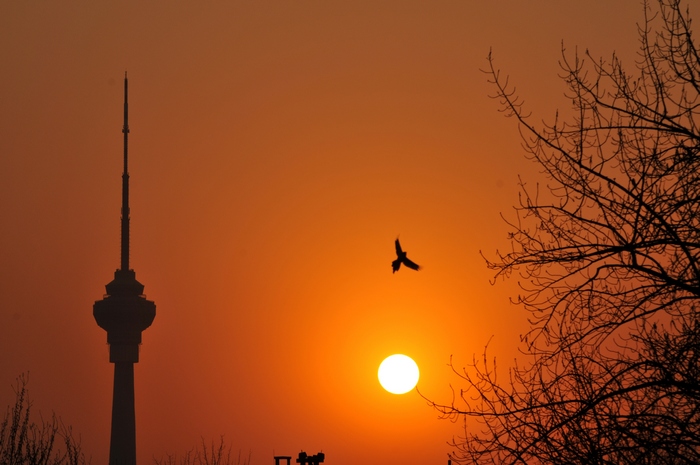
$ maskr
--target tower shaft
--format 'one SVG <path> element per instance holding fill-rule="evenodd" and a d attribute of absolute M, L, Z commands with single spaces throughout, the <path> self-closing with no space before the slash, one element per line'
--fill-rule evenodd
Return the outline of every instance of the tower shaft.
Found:
<path fill-rule="evenodd" d="M 136 465 L 136 444 L 134 386 L 134 364 L 130 362 L 114 362 L 114 374 L 113 397 L 111 431 L 109 465 Z"/>

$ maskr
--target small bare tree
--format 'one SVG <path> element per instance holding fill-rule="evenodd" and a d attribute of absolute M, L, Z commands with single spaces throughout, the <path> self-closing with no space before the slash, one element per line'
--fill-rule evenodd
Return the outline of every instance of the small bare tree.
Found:
<path fill-rule="evenodd" d="M 50 420 L 41 419 L 37 424 L 30 417 L 32 403 L 28 400 L 27 379 L 25 375 L 21 375 L 18 379 L 15 387 L 16 401 L 12 408 L 8 407 L 7 411 L 0 425 L 0 462 L 4 465 L 85 465 L 86 461 L 79 442 L 74 439 L 71 428 L 66 426 L 53 413 Z M 62 446 L 56 445 L 57 440 Z"/>
<path fill-rule="evenodd" d="M 226 443 L 222 435 L 217 445 L 213 440 L 208 447 L 202 437 L 200 448 L 193 448 L 181 456 L 167 454 L 164 458 L 158 459 L 154 458 L 155 465 L 250 465 L 250 454 L 244 459 L 240 450 L 235 458 L 232 454 L 232 445 Z"/>
<path fill-rule="evenodd" d="M 640 46 L 638 58 L 631 74 L 616 55 L 606 61 L 562 50 L 561 70 L 573 108 L 572 115 L 542 126 L 534 125 L 514 89 L 496 67 L 490 54 L 488 74 L 505 113 L 518 121 L 527 156 L 539 165 L 547 179 L 546 186 L 531 187 L 521 180 L 521 194 L 514 219 L 507 221 L 512 249 L 486 262 L 498 277 L 519 276 L 522 290 L 516 301 L 530 313 L 531 330 L 522 337 L 524 355 L 505 380 L 497 377 L 495 364 L 485 355 L 464 369 L 453 367 L 465 386 L 449 403 L 431 403 L 443 415 L 454 420 L 476 417 L 479 428 L 465 421 L 465 436 L 454 441 L 456 461 L 475 463 L 659 464 L 700 464 L 700 127 L 700 56 L 692 34 L 690 11 L 677 0 L 658 0 L 658 7 L 644 3 L 645 21 L 639 26 Z"/>

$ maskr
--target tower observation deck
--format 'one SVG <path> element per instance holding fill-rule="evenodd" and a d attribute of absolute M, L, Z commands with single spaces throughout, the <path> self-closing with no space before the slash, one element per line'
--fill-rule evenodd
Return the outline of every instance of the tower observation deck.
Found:
<path fill-rule="evenodd" d="M 109 345 L 110 362 L 114 364 L 114 382 L 109 465 L 136 465 L 135 407 L 134 400 L 134 369 L 133 364 L 139 362 L 139 345 L 142 339 L 141 333 L 152 324 L 155 317 L 155 303 L 146 299 L 143 294 L 144 286 L 136 280 L 134 270 L 129 268 L 129 185 L 128 162 L 128 81 L 125 74 L 124 85 L 124 169 L 122 177 L 121 246 L 121 266 L 115 272 L 114 279 L 106 285 L 106 294 L 102 300 L 96 301 L 93 307 L 93 314 L 97 324 L 107 332 L 107 341 Z"/>

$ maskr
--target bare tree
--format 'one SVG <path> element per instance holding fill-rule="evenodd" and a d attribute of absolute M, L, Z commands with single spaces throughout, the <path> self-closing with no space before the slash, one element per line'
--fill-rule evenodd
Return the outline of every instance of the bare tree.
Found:
<path fill-rule="evenodd" d="M 25 375 L 21 375 L 18 379 L 15 387 L 16 401 L 12 408 L 8 407 L 7 411 L 0 425 L 0 462 L 4 465 L 83 465 L 87 462 L 81 450 L 80 443 L 73 438 L 72 429 L 66 426 L 53 413 L 50 420 L 41 419 L 38 423 L 31 419 L 31 403 L 28 398 L 27 379 Z"/>
<path fill-rule="evenodd" d="M 244 459 L 240 450 L 235 458 L 232 454 L 232 446 L 226 443 L 222 435 L 217 445 L 213 440 L 208 447 L 203 438 L 201 440 L 201 444 L 199 448 L 192 448 L 183 455 L 179 456 L 168 454 L 164 457 L 160 459 L 153 458 L 156 465 L 246 465 L 250 464 L 250 454 Z"/>
<path fill-rule="evenodd" d="M 505 114 L 518 120 L 527 157 L 538 163 L 547 179 L 545 186 L 531 186 L 521 180 L 521 194 L 513 219 L 507 220 L 512 250 L 485 261 L 498 277 L 519 276 L 522 294 L 515 300 L 530 313 L 531 330 L 523 336 L 523 356 L 503 380 L 497 377 L 496 366 L 485 354 L 466 368 L 453 367 L 465 386 L 448 403 L 430 403 L 446 417 L 465 420 L 465 436 L 454 440 L 456 461 L 473 463 L 662 464 L 700 464 L 700 130 L 700 55 L 692 34 L 690 11 L 677 0 L 659 0 L 657 5 L 644 4 L 645 20 L 639 27 L 639 55 L 630 72 L 617 55 L 606 61 L 562 49 L 561 71 L 573 109 L 569 117 L 556 116 L 551 124 L 535 125 L 515 91 L 489 55 L 488 74 Z M 466 418 L 476 417 L 478 428 Z"/>

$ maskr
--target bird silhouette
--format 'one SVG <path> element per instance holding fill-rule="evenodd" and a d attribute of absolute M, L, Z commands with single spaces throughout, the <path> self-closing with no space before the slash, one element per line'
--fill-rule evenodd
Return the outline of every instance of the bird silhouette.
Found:
<path fill-rule="evenodd" d="M 407 258 L 407 253 L 402 250 L 398 237 L 395 241 L 395 245 L 397 257 L 397 259 L 392 262 L 392 272 L 394 273 L 399 270 L 401 264 L 411 269 L 416 270 L 420 270 L 420 266 L 414 262 Z"/>

